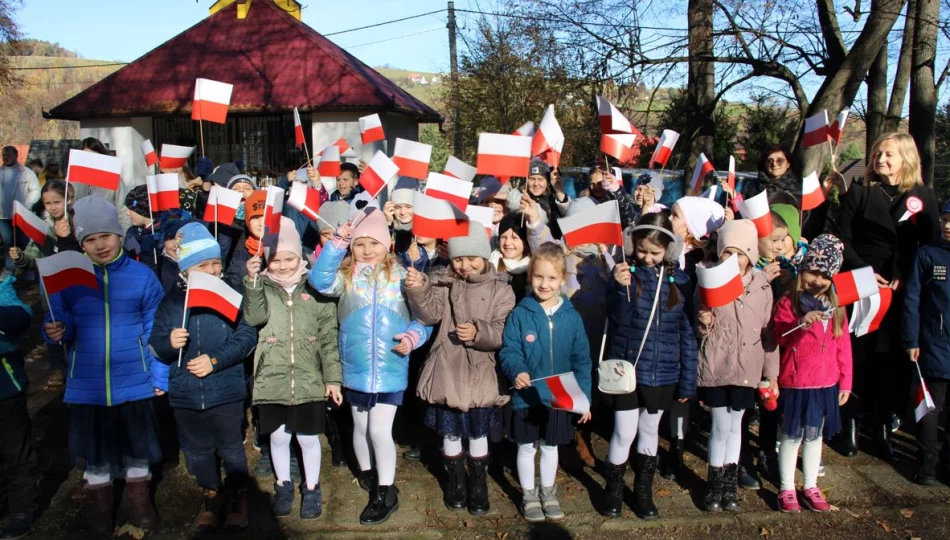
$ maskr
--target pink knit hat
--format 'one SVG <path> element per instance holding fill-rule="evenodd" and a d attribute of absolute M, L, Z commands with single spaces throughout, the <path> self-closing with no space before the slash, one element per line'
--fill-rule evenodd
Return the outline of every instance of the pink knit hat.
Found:
<path fill-rule="evenodd" d="M 356 227 L 352 232 L 352 241 L 365 237 L 369 237 L 384 245 L 387 251 L 390 249 L 392 241 L 386 219 L 380 210 L 374 209 L 360 221 Z"/>
<path fill-rule="evenodd" d="M 280 220 L 280 230 L 278 238 L 277 247 L 275 254 L 281 252 L 289 252 L 293 253 L 299 257 L 302 257 L 302 245 L 300 236 L 293 221 L 291 219 L 282 216 Z"/>

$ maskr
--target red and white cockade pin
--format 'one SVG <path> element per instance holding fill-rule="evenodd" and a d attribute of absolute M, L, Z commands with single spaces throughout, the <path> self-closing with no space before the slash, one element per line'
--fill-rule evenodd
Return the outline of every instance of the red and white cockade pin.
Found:
<path fill-rule="evenodd" d="M 905 206 L 907 207 L 905 212 L 899 220 L 900 223 L 910 218 L 920 212 L 923 208 L 923 203 L 921 199 L 915 196 L 911 196 L 906 199 Z"/>

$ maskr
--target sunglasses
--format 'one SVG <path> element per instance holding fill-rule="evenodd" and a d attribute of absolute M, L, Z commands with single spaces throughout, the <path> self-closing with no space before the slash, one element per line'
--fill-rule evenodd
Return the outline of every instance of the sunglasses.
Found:
<path fill-rule="evenodd" d="M 787 163 L 787 160 L 783 158 L 780 158 L 776 159 L 769 159 L 765 162 L 769 165 L 783 165 Z"/>

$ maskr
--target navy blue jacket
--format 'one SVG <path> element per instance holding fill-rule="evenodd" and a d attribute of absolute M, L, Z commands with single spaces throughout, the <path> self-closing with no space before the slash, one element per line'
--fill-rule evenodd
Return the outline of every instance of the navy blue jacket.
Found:
<path fill-rule="evenodd" d="M 25 392 L 27 385 L 27 378 L 25 370 L 23 357 L 19 347 L 19 339 L 22 334 L 27 331 L 31 323 L 32 313 L 30 308 L 18 298 L 13 288 L 13 283 L 16 279 L 11 275 L 7 275 L 0 283 L 0 333 L 0 386 L 0 399 L 12 398 Z"/>
<path fill-rule="evenodd" d="M 181 367 L 178 367 L 179 352 L 171 348 L 169 338 L 171 331 L 180 327 L 184 308 L 184 293 L 177 287 L 162 302 L 157 311 L 149 343 L 160 361 L 169 365 L 169 403 L 174 408 L 203 410 L 224 404 L 243 401 L 246 396 L 243 362 L 253 351 L 257 343 L 257 330 L 245 324 L 240 316 L 235 324 L 210 309 L 199 308 L 191 309 L 186 326 L 190 336 L 182 355 Z M 186 366 L 187 362 L 205 353 L 212 358 L 213 372 L 202 379 L 188 372 Z"/>
<path fill-rule="evenodd" d="M 950 302 L 950 246 L 950 242 L 939 239 L 928 245 L 920 248 L 917 252 L 914 265 L 906 280 L 902 322 L 902 332 L 905 349 L 920 348 L 919 362 L 921 371 L 925 376 L 944 379 L 950 379 Z"/>
<path fill-rule="evenodd" d="M 696 396 L 697 374 L 697 352 L 696 339 L 685 306 L 682 284 L 689 280 L 683 271 L 676 270 L 674 277 L 676 283 L 671 284 L 664 273 L 659 303 L 636 369 L 637 384 L 649 387 L 677 384 L 677 398 L 692 398 Z M 607 359 L 623 359 L 632 363 L 637 360 L 637 354 L 647 326 L 657 286 L 657 274 L 655 269 L 640 267 L 633 274 L 633 281 L 630 287 L 631 299 L 627 301 L 627 288 L 615 282 L 609 298 L 609 312 L 611 335 Z M 673 308 L 666 309 L 671 287 L 676 287 L 680 298 Z M 641 290 L 639 295 L 635 294 L 638 286 Z"/>

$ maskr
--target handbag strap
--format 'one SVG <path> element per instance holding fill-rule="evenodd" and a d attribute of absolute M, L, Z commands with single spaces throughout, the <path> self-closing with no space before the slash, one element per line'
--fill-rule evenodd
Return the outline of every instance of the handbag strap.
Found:
<path fill-rule="evenodd" d="M 661 293 L 662 285 L 663 281 L 664 267 L 662 264 L 660 267 L 660 272 L 658 278 L 655 296 L 645 332 L 640 344 L 636 360 L 634 364 L 634 369 L 639 361 L 644 346 L 652 325 Z"/>

